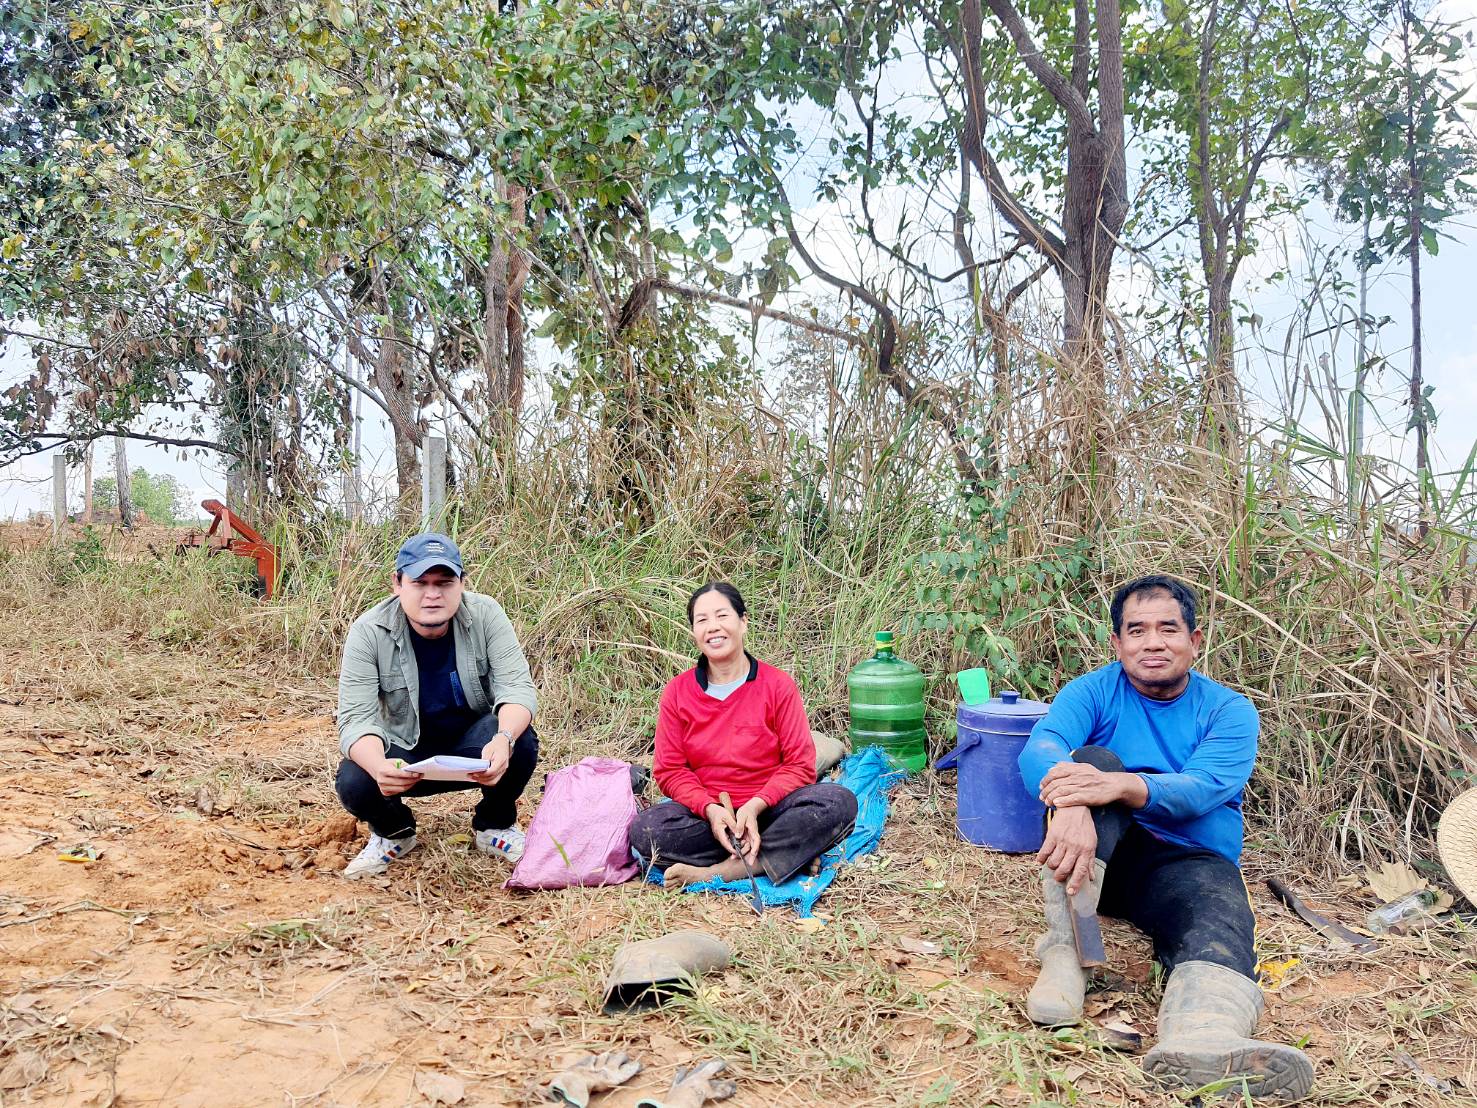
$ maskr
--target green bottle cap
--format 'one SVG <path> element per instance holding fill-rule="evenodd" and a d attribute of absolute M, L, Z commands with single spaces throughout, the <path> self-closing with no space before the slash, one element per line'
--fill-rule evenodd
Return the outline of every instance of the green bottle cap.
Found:
<path fill-rule="evenodd" d="M 875 633 L 875 642 L 880 647 L 891 647 L 894 637 L 893 631 L 879 631 Z"/>

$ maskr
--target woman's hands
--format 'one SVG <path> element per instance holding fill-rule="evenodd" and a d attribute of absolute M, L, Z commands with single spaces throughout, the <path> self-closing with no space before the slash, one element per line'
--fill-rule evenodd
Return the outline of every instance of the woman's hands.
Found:
<path fill-rule="evenodd" d="M 713 837 L 724 849 L 733 854 L 732 841 L 740 837 L 735 815 L 731 809 L 717 803 L 709 803 L 704 814 L 708 820 Z"/>
<path fill-rule="evenodd" d="M 757 860 L 761 842 L 757 816 L 767 807 L 766 801 L 757 796 L 752 798 L 735 812 L 725 792 L 719 795 L 722 803 L 709 803 L 704 813 L 709 822 L 714 839 L 733 857 L 743 857 L 751 866 Z"/>
<path fill-rule="evenodd" d="M 736 814 L 736 820 L 739 830 L 739 840 L 744 859 L 752 866 L 757 860 L 761 843 L 758 816 L 769 805 L 757 795 L 741 806 Z"/>

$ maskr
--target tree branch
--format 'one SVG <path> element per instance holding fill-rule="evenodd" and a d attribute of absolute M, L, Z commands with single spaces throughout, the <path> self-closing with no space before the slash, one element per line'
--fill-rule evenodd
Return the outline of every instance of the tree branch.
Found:
<path fill-rule="evenodd" d="M 1001 309 L 1001 315 L 1007 314 L 1015 302 L 1038 280 L 1050 269 L 1049 263 L 1044 263 L 1032 272 L 1015 284 L 1007 293 L 1002 302 Z"/>
<path fill-rule="evenodd" d="M 860 282 L 848 280 L 820 266 L 805 244 L 795 225 L 788 193 L 775 170 L 759 155 L 742 131 L 731 130 L 732 139 L 768 174 L 779 201 L 775 208 L 791 244 L 812 274 L 824 282 L 866 303 L 876 313 L 879 335 L 875 358 L 878 375 L 887 382 L 908 407 L 915 409 L 934 421 L 948 436 L 959 476 L 966 485 L 977 487 L 982 479 L 962 432 L 955 413 L 936 404 L 926 387 L 920 389 L 894 361 L 899 332 L 896 315 L 883 299 Z"/>
<path fill-rule="evenodd" d="M 184 448 L 202 448 L 237 457 L 242 456 L 241 452 L 214 441 L 195 438 L 181 438 L 155 435 L 118 429 L 99 429 L 81 434 L 39 433 L 31 437 L 37 439 L 50 439 L 57 440 L 50 445 L 16 455 L 16 457 L 38 453 L 71 443 L 90 443 L 102 438 L 121 437 L 153 444 Z"/>
<path fill-rule="evenodd" d="M 1099 133 L 1107 150 L 1117 152 L 1118 165 L 1109 168 L 1109 172 L 1121 181 L 1126 180 L 1126 166 L 1123 162 L 1124 139 L 1125 91 L 1122 50 L 1122 22 L 1118 0 L 1098 0 L 1095 11 L 1098 52 L 1098 75 Z M 1127 189 L 1120 187 L 1117 191 L 1123 196 Z"/>
<path fill-rule="evenodd" d="M 613 337 L 617 332 L 619 318 L 598 268 L 595 257 L 575 211 L 567 196 L 557 182 L 550 167 L 545 163 L 543 167 L 547 185 L 557 198 L 568 219 L 571 230 L 584 261 L 601 308 L 607 331 Z"/>
<path fill-rule="evenodd" d="M 328 365 L 330 372 L 341 381 L 355 389 L 368 398 L 389 416 L 390 412 L 386 403 L 376 392 L 370 389 L 364 384 L 335 366 Z"/>
<path fill-rule="evenodd" d="M 965 0 L 963 7 L 963 42 L 959 41 L 949 27 L 936 20 L 935 25 L 949 43 L 963 77 L 966 97 L 964 125 L 959 136 L 961 149 L 979 173 L 995 206 L 1016 231 L 1049 258 L 1059 270 L 1064 266 L 1064 243 L 1024 208 L 1004 179 L 997 164 L 985 145 L 985 92 L 980 60 L 980 47 L 983 23 L 979 0 Z"/>
<path fill-rule="evenodd" d="M 1074 44 L 1072 56 L 1071 85 L 1086 103 L 1090 91 L 1091 63 L 1091 8 L 1088 0 L 1075 0 L 1074 13 Z"/>
<path fill-rule="evenodd" d="M 1008 34 L 1018 53 L 1031 73 L 1061 107 L 1072 124 L 1090 133 L 1096 129 L 1086 98 L 1048 60 L 1032 39 L 1020 14 L 1008 0 L 985 0 L 986 4 Z M 1100 30 L 1108 16 L 1100 11 L 1098 21 Z M 977 4 L 979 0 L 966 0 L 965 9 Z"/>
<path fill-rule="evenodd" d="M 485 438 L 484 427 L 488 425 L 486 420 L 477 421 L 453 391 L 450 385 L 442 376 L 437 366 L 435 352 L 437 345 L 433 342 L 431 355 L 427 359 L 427 372 L 439 392 L 456 411 L 478 441 L 485 444 L 490 441 Z"/>
<path fill-rule="evenodd" d="M 967 485 L 978 486 L 981 476 L 961 435 L 958 420 L 954 413 L 937 405 L 924 388 L 920 388 L 893 362 L 899 333 L 896 316 L 884 301 L 863 284 L 845 279 L 821 267 L 807 249 L 793 222 L 787 197 L 780 210 L 789 240 L 812 273 L 823 281 L 867 303 L 877 315 L 880 335 L 877 353 L 878 375 L 885 379 L 908 407 L 917 408 L 936 422 L 947 434 L 954 454 L 956 470 Z"/>
<path fill-rule="evenodd" d="M 1252 157 L 1242 190 L 1232 205 L 1230 215 L 1238 225 L 1244 222 L 1246 211 L 1262 166 L 1269 156 L 1272 144 L 1291 126 L 1292 119 L 1290 114 L 1284 114 L 1268 131 L 1263 141 Z"/>
<path fill-rule="evenodd" d="M 374 360 L 365 346 L 356 328 L 352 327 L 328 293 L 325 287 L 320 283 L 317 288 L 320 298 L 343 332 L 350 352 L 362 363 L 371 364 Z M 325 357 L 324 362 L 335 377 L 357 390 L 378 406 L 388 417 L 393 418 L 388 404 L 378 393 L 336 367 Z"/>
<path fill-rule="evenodd" d="M 718 292 L 680 284 L 659 277 L 637 281 L 623 307 L 617 335 L 629 327 L 640 314 L 639 309 L 653 291 L 677 296 L 684 299 L 706 301 L 779 321 L 788 325 L 835 338 L 855 347 L 865 347 L 865 341 L 859 336 L 832 326 L 763 305 L 757 300 L 745 300 Z"/>
<path fill-rule="evenodd" d="M 92 352 L 92 345 L 85 343 L 76 343 L 54 338 L 49 336 L 13 330 L 9 328 L 0 327 L 0 339 L 17 338 L 28 341 L 39 342 L 67 349 Z"/>

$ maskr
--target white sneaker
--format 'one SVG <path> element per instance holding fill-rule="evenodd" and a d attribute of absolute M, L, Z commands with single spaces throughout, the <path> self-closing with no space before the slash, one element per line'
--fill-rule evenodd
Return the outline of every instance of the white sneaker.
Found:
<path fill-rule="evenodd" d="M 490 856 L 503 858 L 515 864 L 525 852 L 526 835 L 516 827 L 503 829 L 488 829 L 476 831 L 474 838 L 475 847 L 480 852 Z"/>
<path fill-rule="evenodd" d="M 342 877 L 352 880 L 384 873 L 391 862 L 413 849 L 418 844 L 415 833 L 399 838 L 387 838 L 372 832 L 367 845 L 344 869 Z"/>

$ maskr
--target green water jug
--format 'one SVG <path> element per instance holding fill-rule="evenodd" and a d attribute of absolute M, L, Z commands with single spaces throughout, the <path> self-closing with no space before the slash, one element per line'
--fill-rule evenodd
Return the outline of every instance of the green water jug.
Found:
<path fill-rule="evenodd" d="M 848 734 L 854 751 L 868 745 L 882 747 L 910 772 L 921 770 L 927 762 L 924 725 L 923 675 L 917 667 L 894 656 L 892 632 L 882 631 L 876 633 L 876 652 L 872 658 L 860 662 L 850 673 L 847 680 L 850 696 L 851 726 Z"/>

